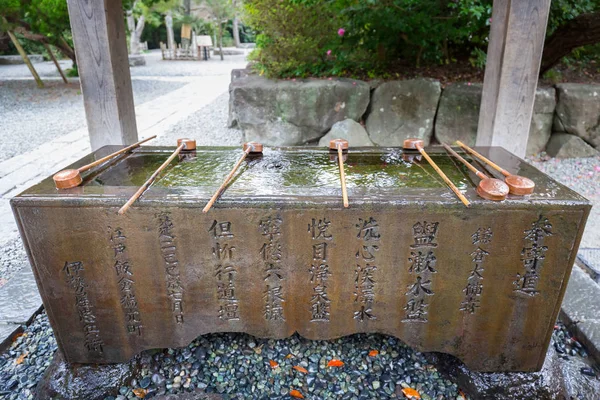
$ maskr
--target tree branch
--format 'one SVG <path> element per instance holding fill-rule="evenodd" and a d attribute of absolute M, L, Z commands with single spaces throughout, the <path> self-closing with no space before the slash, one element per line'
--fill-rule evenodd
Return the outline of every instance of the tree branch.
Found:
<path fill-rule="evenodd" d="M 554 66 L 565 56 L 569 55 L 575 48 L 600 42 L 600 12 L 595 13 L 581 14 L 556 30 L 546 41 L 543 52 L 540 71 L 540 75 L 542 75 Z"/>

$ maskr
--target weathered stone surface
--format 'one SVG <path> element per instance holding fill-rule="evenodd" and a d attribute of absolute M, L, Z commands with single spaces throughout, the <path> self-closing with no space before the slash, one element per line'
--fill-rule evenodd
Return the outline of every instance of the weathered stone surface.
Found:
<path fill-rule="evenodd" d="M 11 278 L 7 284 L 0 289 L 0 323 L 27 324 L 33 315 L 39 310 L 42 305 L 42 301 L 40 297 L 34 275 L 29 265 L 27 265 Z"/>
<path fill-rule="evenodd" d="M 531 155 L 536 154 L 544 150 L 551 136 L 554 113 L 556 106 L 556 90 L 552 87 L 548 88 L 537 88 L 535 99 L 534 108 L 528 141 L 526 151 L 526 155 Z"/>
<path fill-rule="evenodd" d="M 535 370 L 541 367 L 556 317 L 563 288 L 590 205 L 586 200 L 500 148 L 480 148 L 482 154 L 536 182 L 540 190 L 525 199 L 517 196 L 498 203 L 478 198 L 473 175 L 465 176 L 466 168 L 453 162 L 439 146 L 427 149 L 430 155 L 473 205 L 467 208 L 421 164 L 404 162 L 398 149 L 354 149 L 349 153 L 346 174 L 351 208 L 343 210 L 338 166 L 322 148 L 266 149 L 263 155 L 250 156 L 208 215 L 196 205 L 206 203 L 240 155 L 240 148 L 204 148 L 186 155 L 122 217 L 116 213 L 159 162 L 174 151 L 170 148 L 139 149 L 134 156 L 117 160 L 110 168 L 90 171 L 83 186 L 57 193 L 51 176 L 10 201 L 26 238 L 41 292 L 60 349 L 71 362 L 107 363 L 124 361 L 145 349 L 187 346 L 196 336 L 212 332 L 238 331 L 261 337 L 282 338 L 296 333 L 308 339 L 324 340 L 362 332 L 385 332 L 422 351 L 440 351 L 456 355 L 471 368 L 486 371 Z M 491 257 L 486 261 L 481 302 L 465 297 L 464 290 L 473 271 L 473 235 L 481 235 L 481 226 L 489 227 L 495 240 L 481 244 Z M 377 261 L 375 300 L 354 301 L 356 273 L 364 269 L 356 261 L 357 247 L 362 248 L 359 263 Z M 523 262 L 522 248 L 531 241 L 548 249 L 543 262 L 539 260 L 533 285 L 519 278 L 532 273 Z M 68 168 L 78 168 L 120 147 L 112 145 L 87 156 Z M 552 231 L 552 238 L 528 238 L 530 230 Z M 427 308 L 419 308 L 415 292 L 422 296 L 427 288 Z M 327 292 L 315 280 L 318 273 L 326 277 Z M 265 282 L 265 265 L 270 269 L 273 259 L 273 279 Z M 271 297 L 270 281 L 282 288 Z M 275 249 L 269 260 L 263 258 L 268 248 Z M 221 295 L 223 286 L 231 289 L 225 300 Z M 326 303 L 313 294 L 326 293 Z M 143 325 L 142 336 L 135 330 Z M 140 318 L 128 319 L 130 312 Z"/>
<path fill-rule="evenodd" d="M 244 54 L 244 50 L 237 49 L 233 48 L 223 48 L 223 55 L 242 55 Z M 216 57 L 221 55 L 221 51 L 218 47 L 214 47 L 213 53 Z"/>
<path fill-rule="evenodd" d="M 482 89 L 482 84 L 458 83 L 445 88 L 441 96 L 435 123 L 435 135 L 439 142 L 451 143 L 459 139 L 468 145 L 475 145 L 476 140 Z M 537 154 L 544 149 L 551 135 L 553 114 L 556 106 L 555 88 L 537 88 L 530 132 L 527 147 L 527 155 Z"/>
<path fill-rule="evenodd" d="M 561 318 L 573 329 L 578 340 L 585 345 L 592 355 L 598 360 L 600 360 L 600 286 L 593 281 L 590 276 L 578 267 L 574 265 L 561 308 Z"/>
<path fill-rule="evenodd" d="M 477 84 L 458 83 L 446 87 L 442 92 L 437 113 L 435 125 L 435 136 L 439 142 L 451 144 L 458 140 L 462 141 L 469 146 L 475 145 L 482 92 L 482 84 Z"/>
<path fill-rule="evenodd" d="M 109 396 L 116 396 L 120 387 L 129 385 L 139 367 L 139 357 L 135 357 L 127 363 L 96 365 L 92 364 L 86 365 L 66 363 L 59 350 L 57 351 L 43 378 L 36 387 L 36 398 L 43 399 L 51 399 L 58 398 L 67 400 L 74 399 L 101 400 Z"/>
<path fill-rule="evenodd" d="M 550 346 L 541 371 L 529 373 L 518 372 L 506 373 L 485 373 L 471 371 L 455 358 L 444 354 L 434 354 L 428 355 L 431 360 L 444 375 L 452 377 L 466 394 L 475 399 L 494 400 L 518 400 L 526 398 L 542 400 L 592 398 L 600 398 L 600 381 L 581 374 L 580 369 L 588 366 L 579 358 L 573 358 L 566 362 L 559 359 L 554 346 Z"/>
<path fill-rule="evenodd" d="M 231 82 L 229 88 L 229 100 L 228 104 L 229 106 L 228 121 L 227 125 L 229 128 L 233 128 L 237 126 L 237 118 L 233 102 L 234 97 L 232 93 L 234 87 L 237 80 L 238 80 L 249 76 L 253 74 L 249 65 L 243 69 L 233 69 L 231 72 Z"/>
<path fill-rule="evenodd" d="M 0 65 L 5 65 L 24 64 L 24 61 L 20 55 L 0 55 Z M 32 63 L 39 63 L 43 62 L 43 55 L 37 54 L 27 55 Z"/>
<path fill-rule="evenodd" d="M 425 79 L 416 79 L 412 80 L 385 82 L 374 90 L 366 123 L 367 130 L 372 141 L 376 144 L 382 146 L 402 146 L 404 140 L 413 137 L 422 138 L 428 146 L 433 133 L 434 121 L 441 92 L 441 86 L 439 82 Z"/>
<path fill-rule="evenodd" d="M 299 145 L 321 138 L 336 122 L 346 119 L 360 120 L 367 108 L 370 97 L 369 85 L 364 82 L 347 79 L 323 80 L 312 79 L 299 81 L 279 80 L 271 80 L 255 75 L 233 81 L 230 89 L 231 115 L 230 120 L 237 120 L 239 126 L 244 132 L 245 140 L 255 140 L 267 145 Z"/>
<path fill-rule="evenodd" d="M 144 56 L 140 54 L 138 55 L 129 55 L 129 63 L 130 67 L 142 66 L 146 65 L 146 61 Z"/>
<path fill-rule="evenodd" d="M 600 85 L 595 85 L 568 83 L 565 83 L 556 85 L 558 99 L 554 121 L 553 131 L 558 132 L 564 132 L 579 136 L 594 147 L 600 147 Z"/>
<path fill-rule="evenodd" d="M 320 139 L 318 146 L 328 146 L 330 141 L 330 140 L 339 138 L 348 140 L 350 147 L 369 146 L 374 146 L 374 143 L 370 139 L 364 127 L 356 121 L 348 119 L 335 123 L 330 131 Z"/>
<path fill-rule="evenodd" d="M 600 248 L 580 248 L 577 256 L 579 260 L 582 264 L 581 266 L 595 282 L 600 283 Z"/>
<path fill-rule="evenodd" d="M 553 133 L 551 136 L 547 146 L 546 151 L 550 156 L 560 158 L 592 157 L 600 154 L 597 150 L 592 147 L 579 137 L 568 133 Z"/>

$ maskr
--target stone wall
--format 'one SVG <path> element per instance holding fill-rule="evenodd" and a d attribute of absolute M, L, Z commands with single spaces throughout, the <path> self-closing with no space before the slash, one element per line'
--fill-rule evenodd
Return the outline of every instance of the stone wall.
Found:
<path fill-rule="evenodd" d="M 404 139 L 411 137 L 421 137 L 426 143 L 435 142 L 451 143 L 458 139 L 468 144 L 475 145 L 482 91 L 482 84 L 456 83 L 442 89 L 440 82 L 427 79 L 381 82 L 367 82 L 345 79 L 270 80 L 250 73 L 246 70 L 233 70 L 230 88 L 229 126 L 242 128 L 246 140 L 256 140 L 268 145 L 282 145 L 325 144 L 333 136 L 349 139 L 358 145 L 401 146 Z M 598 155 L 600 148 L 600 85 L 560 84 L 555 87 L 541 87 L 537 89 L 527 151 L 528 156 L 546 150 L 552 156 L 565 157 Z"/>
<path fill-rule="evenodd" d="M 19 55 L 2 55 L 0 58 L 0 65 L 9 65 L 24 64 L 23 58 Z M 39 54 L 32 54 L 28 56 L 32 64 L 36 63 L 40 63 L 44 61 L 43 55 Z"/>

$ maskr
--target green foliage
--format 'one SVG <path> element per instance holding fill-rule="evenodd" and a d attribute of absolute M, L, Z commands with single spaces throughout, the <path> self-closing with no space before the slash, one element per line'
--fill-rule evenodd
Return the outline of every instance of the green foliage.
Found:
<path fill-rule="evenodd" d="M 67 77 L 78 77 L 78 69 L 76 64 L 74 64 L 73 68 L 67 69 L 66 72 Z"/>
<path fill-rule="evenodd" d="M 402 60 L 418 65 L 425 64 L 444 64 L 453 61 L 457 56 L 468 57 L 475 48 L 486 49 L 487 37 L 492 0 L 456 0 L 452 1 L 434 0 L 330 0 L 326 1 L 304 0 L 251 0 L 246 3 L 246 19 L 261 35 L 257 40 L 257 49 L 253 56 L 260 70 L 270 76 L 342 75 L 366 74 L 376 76 L 383 74 L 390 63 Z M 337 33 L 340 28 L 344 29 L 343 35 Z"/>
<path fill-rule="evenodd" d="M 484 68 L 493 0 L 251 0 L 245 2 L 245 20 L 260 34 L 256 37 L 257 48 L 252 55 L 256 69 L 268 76 L 278 77 L 327 76 L 337 75 L 382 77 L 388 74 L 391 66 L 404 65 L 421 66 L 450 64 L 458 60 L 470 62 L 475 68 Z M 600 12 L 600 0 L 552 0 L 549 33 L 581 13 Z M 340 28 L 344 29 L 343 35 L 337 35 Z"/>
<path fill-rule="evenodd" d="M 329 2 L 278 0 L 249 0 L 245 6 L 245 16 L 244 20 L 261 33 L 256 37 L 257 49 L 251 54 L 251 58 L 257 62 L 258 68 L 269 76 L 295 76 L 318 75 L 325 72 L 329 63 L 326 57 L 327 45 L 335 43 L 337 25 L 335 11 Z"/>

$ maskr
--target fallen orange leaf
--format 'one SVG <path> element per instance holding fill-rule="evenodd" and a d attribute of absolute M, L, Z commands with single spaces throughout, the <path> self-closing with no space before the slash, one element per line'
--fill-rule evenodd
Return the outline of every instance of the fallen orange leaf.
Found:
<path fill-rule="evenodd" d="M 292 368 L 302 373 L 306 374 L 309 372 L 306 369 L 301 366 L 295 366 Z"/>
<path fill-rule="evenodd" d="M 294 389 L 290 391 L 290 396 L 294 397 L 295 398 L 304 399 L 304 396 L 297 390 Z"/>
<path fill-rule="evenodd" d="M 284 357 L 287 359 L 289 359 L 293 357 L 294 356 L 290 353 Z"/>
<path fill-rule="evenodd" d="M 23 363 L 25 358 L 28 354 L 28 352 L 25 352 L 16 359 L 15 362 L 18 365 Z"/>
<path fill-rule="evenodd" d="M 327 365 L 329 367 L 342 367 L 344 364 L 345 363 L 340 360 L 336 359 L 333 359 L 329 361 Z"/>
<path fill-rule="evenodd" d="M 148 391 L 147 389 L 139 388 L 132 390 L 135 395 L 139 398 L 143 398 L 147 395 Z"/>
<path fill-rule="evenodd" d="M 279 364 L 275 361 L 273 360 L 269 360 L 269 363 L 272 368 L 274 368 L 278 367 Z"/>
<path fill-rule="evenodd" d="M 414 389 L 410 388 L 403 388 L 402 391 L 403 393 L 406 397 L 411 398 L 420 399 L 421 397 L 418 391 Z"/>
<path fill-rule="evenodd" d="M 367 354 L 371 357 L 374 357 L 378 355 L 379 353 L 379 351 L 377 350 L 372 350 Z"/>

